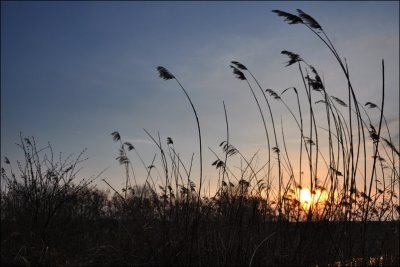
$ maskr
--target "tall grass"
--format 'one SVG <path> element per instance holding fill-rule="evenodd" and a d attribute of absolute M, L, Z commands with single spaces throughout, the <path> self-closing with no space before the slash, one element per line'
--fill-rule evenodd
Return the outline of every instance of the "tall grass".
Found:
<path fill-rule="evenodd" d="M 198 154 L 193 153 L 188 165 L 184 163 L 170 136 L 163 141 L 160 136 L 144 130 L 157 149 L 157 153 L 150 162 L 145 162 L 137 149 L 130 142 L 125 142 L 118 131 L 112 132 L 112 138 L 118 145 L 117 159 L 124 169 L 125 176 L 123 189 L 113 187 L 106 178 L 102 181 L 110 188 L 107 193 L 92 186 L 95 176 L 85 180 L 77 180 L 78 166 L 82 161 L 82 156 L 55 161 L 51 145 L 38 150 L 34 139 L 20 137 L 19 145 L 24 155 L 24 162 L 17 162 L 18 171 L 9 159 L 5 157 L 2 172 L 1 218 L 2 236 L 2 264 L 43 265 L 229 265 L 340 265 L 399 265 L 399 253 L 400 180 L 399 171 L 400 158 L 399 148 L 395 144 L 384 116 L 385 80 L 385 66 L 382 60 L 382 85 L 380 105 L 370 102 L 361 104 L 358 100 L 346 61 L 342 59 L 321 25 L 312 17 L 299 9 L 296 15 L 278 10 L 272 11 L 289 23 L 305 26 L 327 47 L 338 63 L 346 81 L 347 102 L 332 95 L 321 78 L 317 69 L 296 53 L 283 49 L 282 54 L 288 57 L 287 67 L 297 67 L 301 86 L 285 88 L 264 88 L 246 65 L 232 60 L 230 67 L 239 80 L 245 81 L 258 109 L 267 143 L 260 150 L 266 151 L 268 158 L 259 164 L 259 151 L 248 157 L 235 147 L 230 137 L 229 110 L 223 102 L 226 133 L 217 150 L 209 147 L 215 158 L 211 165 L 215 167 L 217 187 L 215 192 L 206 194 L 203 176 L 203 157 L 201 129 L 197 112 L 188 93 L 175 76 L 162 66 L 157 68 L 159 76 L 166 80 L 175 79 L 187 98 L 195 115 L 199 145 Z M 298 136 L 298 154 L 287 149 L 287 123 L 294 123 Z M 134 161 L 139 161 L 146 174 L 143 185 L 137 182 Z M 283 106 L 294 120 L 284 122 L 280 114 L 273 110 L 274 104 Z M 199 157 L 199 175 L 193 173 L 192 168 L 194 156 Z M 379 121 L 372 121 L 369 112 L 379 112 Z M 304 191 L 309 194 L 308 202 L 303 201 Z M 290 105 L 292 97 L 296 106 Z"/>

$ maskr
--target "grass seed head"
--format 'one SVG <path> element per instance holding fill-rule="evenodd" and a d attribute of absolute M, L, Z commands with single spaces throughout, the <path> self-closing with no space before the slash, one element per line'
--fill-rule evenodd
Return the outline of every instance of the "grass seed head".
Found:
<path fill-rule="evenodd" d="M 176 78 L 173 76 L 175 75 L 173 75 L 165 68 L 161 66 L 158 66 L 157 69 L 159 73 L 159 77 L 160 77 L 165 80 L 168 80 Z"/>
<path fill-rule="evenodd" d="M 299 16 L 302 19 L 303 23 L 307 24 L 309 26 L 314 29 L 321 30 L 322 30 L 322 28 L 318 22 L 312 17 L 301 10 L 299 9 L 297 9 Z"/>
<path fill-rule="evenodd" d="M 286 55 L 291 59 L 285 63 L 287 63 L 286 67 L 291 65 L 297 62 L 303 61 L 302 60 L 302 59 L 299 55 L 286 50 L 284 50 L 280 53 Z"/>
<path fill-rule="evenodd" d="M 233 74 L 237 76 L 235 77 L 241 80 L 246 80 L 246 78 L 244 74 L 244 73 L 234 66 L 230 65 L 230 66 L 233 70 Z"/>
<path fill-rule="evenodd" d="M 116 131 L 115 131 L 112 133 L 111 134 L 113 138 L 113 141 L 117 142 L 118 141 L 121 139 L 120 134 Z"/>
<path fill-rule="evenodd" d="M 283 20 L 288 22 L 288 24 L 302 24 L 303 22 L 303 20 L 299 17 L 295 15 L 282 11 L 278 10 L 273 10 L 271 11 L 275 13 L 279 16 L 285 17 L 285 20 Z"/>
<path fill-rule="evenodd" d="M 242 70 L 248 70 L 247 67 L 240 63 L 241 62 L 235 61 L 231 61 L 232 65 L 233 64 L 238 68 Z"/>

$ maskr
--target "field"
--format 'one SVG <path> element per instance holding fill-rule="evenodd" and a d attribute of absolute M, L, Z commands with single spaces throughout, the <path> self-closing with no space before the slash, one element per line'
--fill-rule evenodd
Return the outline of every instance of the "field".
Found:
<path fill-rule="evenodd" d="M 125 173 L 123 189 L 115 188 L 100 175 L 84 179 L 79 178 L 80 165 L 85 161 L 84 153 L 63 158 L 53 151 L 51 146 L 38 147 L 34 138 L 21 136 L 18 145 L 24 156 L 23 160 L 15 163 L 5 157 L 2 164 L 1 177 L 1 265 L 58 265 L 62 266 L 93 265 L 125 266 L 130 265 L 233 266 L 321 265 L 340 266 L 368 266 L 399 265 L 400 176 L 399 172 L 400 152 L 393 140 L 384 114 L 385 84 L 385 65 L 382 59 L 382 87 L 379 93 L 379 102 L 358 103 L 356 91 L 353 87 L 347 63 L 338 53 L 322 26 L 311 16 L 298 9 L 297 15 L 274 9 L 274 14 L 284 18 L 286 22 L 306 27 L 325 45 L 336 60 L 347 86 L 348 99 L 344 100 L 331 96 L 317 70 L 298 54 L 283 49 L 282 54 L 288 58 L 287 67 L 298 68 L 303 88 L 291 87 L 281 90 L 263 88 L 248 67 L 237 61 L 232 61 L 230 67 L 234 75 L 250 93 L 258 110 L 265 134 L 267 156 L 264 162 L 256 164 L 257 152 L 250 158 L 244 156 L 230 140 L 228 113 L 224 103 L 226 135 L 221 143 L 212 163 L 218 173 L 214 179 L 218 186 L 213 194 L 209 193 L 203 175 L 203 149 L 200 119 L 188 91 L 176 76 L 160 65 L 157 69 L 159 76 L 167 82 L 176 82 L 178 88 L 186 97 L 195 118 L 198 141 L 194 149 L 199 161 L 190 160 L 190 166 L 186 166 L 175 149 L 173 139 L 162 140 L 146 131 L 149 138 L 157 148 L 161 164 L 157 167 L 155 162 L 144 162 L 139 152 L 116 131 L 110 135 L 118 147 L 117 159 Z M 272 100 L 281 103 L 291 115 L 298 132 L 298 154 L 294 156 L 287 149 L 284 128 L 276 122 L 280 117 L 270 108 Z M 142 165 L 147 174 L 144 184 L 138 184 L 132 161 L 133 157 Z M 325 116 L 324 123 L 315 119 L 316 111 L 322 108 Z M 107 191 L 98 189 L 95 184 L 101 182 L 109 186 Z M 161 182 L 155 181 L 155 169 L 163 177 Z M 198 164 L 199 173 L 192 173 L 192 164 Z M 296 101 L 294 106 L 287 104 L 288 97 Z"/>

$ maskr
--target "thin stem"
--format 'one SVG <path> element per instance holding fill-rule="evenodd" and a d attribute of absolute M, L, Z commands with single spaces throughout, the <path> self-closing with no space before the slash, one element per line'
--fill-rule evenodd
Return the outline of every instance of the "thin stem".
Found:
<path fill-rule="evenodd" d="M 198 130 L 199 146 L 199 150 L 200 172 L 199 191 L 198 196 L 198 200 L 200 200 L 200 197 L 202 185 L 202 164 L 203 166 L 202 159 L 202 142 L 200 126 L 199 119 L 195 108 L 187 92 L 176 77 L 175 78 L 176 82 L 177 82 L 185 94 L 190 103 L 191 106 L 195 116 Z"/>

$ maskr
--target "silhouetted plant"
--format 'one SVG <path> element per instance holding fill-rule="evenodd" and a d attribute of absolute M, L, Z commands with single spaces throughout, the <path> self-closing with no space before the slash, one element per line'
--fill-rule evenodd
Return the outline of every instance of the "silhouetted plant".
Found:
<path fill-rule="evenodd" d="M 203 180 L 202 175 L 202 165 L 203 167 L 202 158 L 202 143 L 200 125 L 198 116 L 195 108 L 186 90 L 181 84 L 177 78 L 173 75 L 165 68 L 161 66 L 160 65 L 157 69 L 159 73 L 159 76 L 165 80 L 174 79 L 175 79 L 178 84 L 186 96 L 188 100 L 189 101 L 195 116 L 197 125 L 199 142 L 199 159 L 200 161 L 199 166 L 200 170 L 199 179 L 199 192 L 198 190 L 199 197 L 199 201 L 202 187 Z"/>

